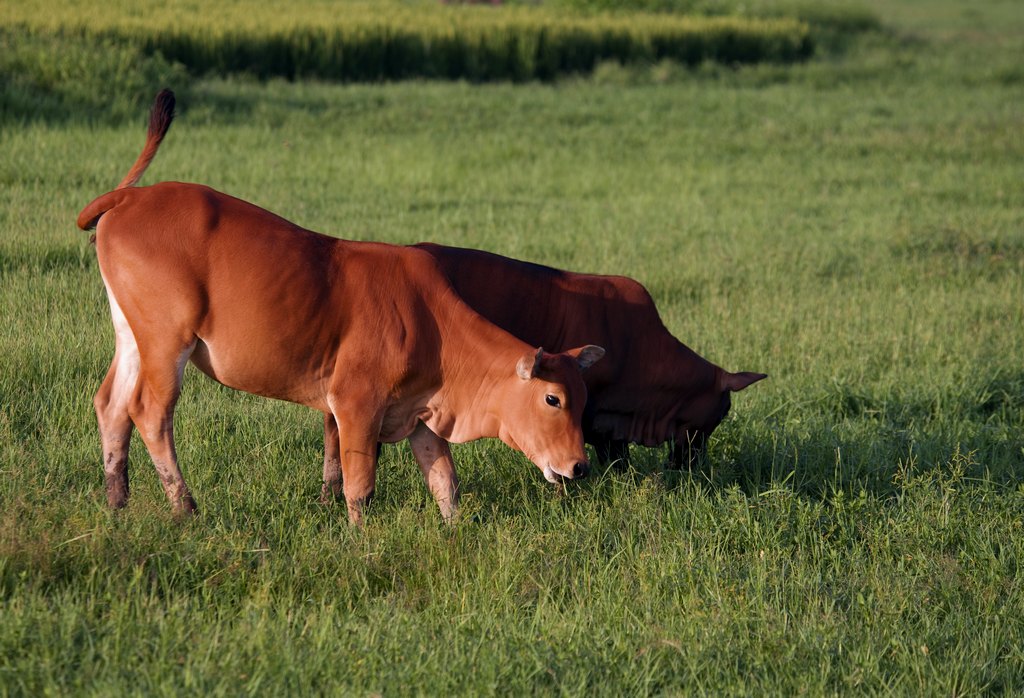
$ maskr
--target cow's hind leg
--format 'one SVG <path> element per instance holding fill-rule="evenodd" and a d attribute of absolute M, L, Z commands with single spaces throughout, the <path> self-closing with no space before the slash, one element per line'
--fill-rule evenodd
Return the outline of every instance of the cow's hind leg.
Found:
<path fill-rule="evenodd" d="M 130 403 L 136 390 L 140 367 L 140 355 L 134 335 L 116 299 L 108 288 L 108 297 L 115 336 L 115 354 L 106 376 L 94 398 L 94 403 L 101 439 L 106 491 L 109 506 L 117 509 L 126 505 L 129 494 L 129 486 L 127 466 L 132 424 L 129 413 Z"/>
<path fill-rule="evenodd" d="M 194 338 L 188 345 L 164 343 L 153 347 L 140 346 L 141 357 L 139 379 L 130 404 L 130 415 L 145 443 L 168 498 L 177 513 L 193 513 L 196 508 L 194 500 L 183 478 L 178 465 L 173 433 L 173 413 L 179 396 L 184 368 L 196 344 Z"/>
<path fill-rule="evenodd" d="M 321 502 L 325 504 L 340 499 L 342 495 L 342 480 L 339 433 L 337 423 L 333 415 L 329 412 L 324 412 L 324 446 L 323 479 L 321 494 Z"/>
<path fill-rule="evenodd" d="M 432 432 L 424 423 L 420 422 L 409 438 L 409 442 L 427 486 L 438 505 L 444 520 L 449 523 L 453 520 L 457 510 L 459 491 L 458 479 L 448 442 Z"/>
<path fill-rule="evenodd" d="M 94 399 L 94 403 L 101 439 L 107 501 L 110 508 L 120 508 L 126 505 L 129 496 L 128 457 L 132 425 L 129 413 L 129 401 L 134 391 L 139 369 L 139 357 L 133 343 L 129 346 L 119 345 L 107 374 Z"/>

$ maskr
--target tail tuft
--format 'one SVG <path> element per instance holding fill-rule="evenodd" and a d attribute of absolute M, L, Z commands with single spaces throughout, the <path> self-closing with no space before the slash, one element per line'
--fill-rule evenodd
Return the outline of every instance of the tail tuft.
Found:
<path fill-rule="evenodd" d="M 150 135 L 157 134 L 158 141 L 162 140 L 168 130 L 175 115 L 174 111 L 176 103 L 174 92 L 168 88 L 164 88 L 157 95 L 151 108 L 148 132 Z"/>
<path fill-rule="evenodd" d="M 174 116 L 175 98 L 172 90 L 165 88 L 158 93 L 151 108 L 149 124 L 146 143 L 142 152 L 136 162 L 116 189 L 121 189 L 133 186 L 138 182 L 155 156 L 161 142 L 169 129 Z"/>

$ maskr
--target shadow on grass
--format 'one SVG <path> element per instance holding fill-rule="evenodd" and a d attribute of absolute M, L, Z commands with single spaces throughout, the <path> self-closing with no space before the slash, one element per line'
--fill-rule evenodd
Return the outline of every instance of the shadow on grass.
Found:
<path fill-rule="evenodd" d="M 960 393 L 908 399 L 884 396 L 839 383 L 805 402 L 791 406 L 759 421 L 756 415 L 745 416 L 746 424 L 728 420 L 711 439 L 709 450 L 693 469 L 667 469 L 668 449 L 632 446 L 630 473 L 639 478 L 654 478 L 673 489 L 695 480 L 716 491 L 736 486 L 751 497 L 782 486 L 802 495 L 815 498 L 827 497 L 839 491 L 855 495 L 862 491 L 881 496 L 896 494 L 905 478 L 929 472 L 944 472 L 954 465 L 963 468 L 965 478 L 1009 489 L 1024 483 L 1024 433 L 1018 424 L 1024 409 L 1024 370 L 1009 370 L 957 389 Z M 611 474 L 624 472 L 612 465 L 606 472 Z"/>
<path fill-rule="evenodd" d="M 96 257 L 91 248 L 80 245 L 65 245 L 58 247 L 38 247 L 6 249 L 0 247 L 0 278 L 15 271 L 24 270 L 40 273 L 62 272 L 74 270 L 91 270 L 96 264 Z"/>
<path fill-rule="evenodd" d="M 0 123 L 43 122 L 60 124 L 77 122 L 98 123 L 115 123 L 144 116 L 153 97 L 162 86 L 175 85 L 177 91 L 186 90 L 190 79 L 183 65 L 166 60 L 160 55 L 147 55 L 136 47 L 109 40 L 92 40 L 71 36 L 46 36 L 8 29 L 0 29 Z"/>

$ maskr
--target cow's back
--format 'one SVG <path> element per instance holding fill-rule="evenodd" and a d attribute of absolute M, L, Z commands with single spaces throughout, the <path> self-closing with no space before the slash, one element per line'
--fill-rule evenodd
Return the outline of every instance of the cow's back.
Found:
<path fill-rule="evenodd" d="M 416 246 L 430 253 L 438 262 L 455 290 L 472 308 L 492 322 L 530 344 L 556 352 L 591 342 L 607 349 L 605 357 L 586 374 L 588 386 L 628 380 L 631 366 L 642 360 L 676 352 L 680 344 L 665 327 L 648 292 L 641 284 L 627 277 L 566 272 L 542 265 L 521 261 L 482 251 L 423 243 Z"/>
<path fill-rule="evenodd" d="M 199 341 L 192 359 L 203 371 L 229 387 L 322 408 L 327 378 L 340 368 L 361 376 L 372 370 L 375 382 L 391 391 L 423 387 L 408 385 L 409 375 L 417 375 L 419 384 L 439 379 L 437 320 L 429 305 L 440 303 L 449 284 L 432 258 L 421 251 L 377 243 L 351 242 L 309 231 L 259 207 L 201 185 L 169 182 L 114 192 L 117 204 L 102 213 L 97 226 L 97 251 L 103 278 L 137 332 L 153 320 L 181 335 L 183 343 L 193 336 Z"/>

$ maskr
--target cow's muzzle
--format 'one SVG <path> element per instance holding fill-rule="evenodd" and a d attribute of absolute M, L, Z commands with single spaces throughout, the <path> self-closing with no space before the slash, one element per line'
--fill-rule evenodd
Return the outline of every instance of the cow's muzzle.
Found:
<path fill-rule="evenodd" d="M 564 470 L 556 470 L 549 465 L 544 468 L 543 472 L 545 479 L 552 483 L 559 483 L 563 480 L 572 479 L 579 479 L 587 476 L 590 470 L 590 466 L 588 462 L 584 461 L 579 461 Z"/>

